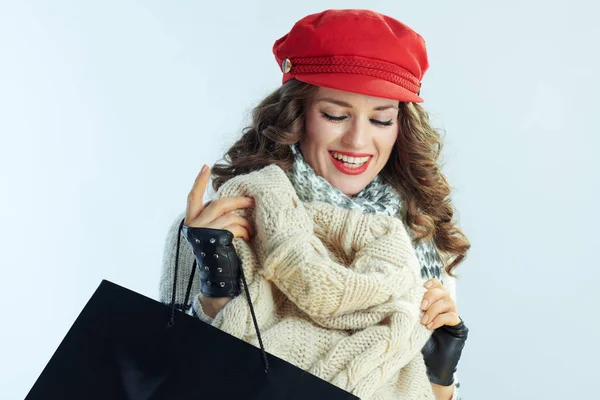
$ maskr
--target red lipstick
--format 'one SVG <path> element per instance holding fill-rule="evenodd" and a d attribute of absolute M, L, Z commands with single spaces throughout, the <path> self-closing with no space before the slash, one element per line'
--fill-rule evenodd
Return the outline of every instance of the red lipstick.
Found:
<path fill-rule="evenodd" d="M 338 152 L 338 153 L 354 157 L 369 157 L 369 159 L 362 165 L 360 167 L 354 168 L 344 165 L 343 161 L 337 159 L 333 157 L 332 152 L 329 152 L 330 159 L 336 168 L 341 172 L 345 174 L 352 175 L 358 175 L 364 173 L 367 169 L 373 157 L 369 154 L 356 153 L 344 152 Z"/>

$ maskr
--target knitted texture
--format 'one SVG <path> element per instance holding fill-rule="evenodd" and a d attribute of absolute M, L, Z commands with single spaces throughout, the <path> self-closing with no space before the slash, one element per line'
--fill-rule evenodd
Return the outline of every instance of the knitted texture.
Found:
<path fill-rule="evenodd" d="M 405 203 L 398 192 L 378 175 L 362 190 L 354 196 L 348 196 L 333 186 L 324 178 L 316 174 L 312 167 L 305 160 L 297 143 L 289 146 L 294 154 L 294 164 L 286 173 L 300 200 L 304 202 L 320 201 L 336 206 L 348 209 L 356 208 L 365 213 L 392 216 L 405 220 L 404 216 L 406 212 Z M 450 292 L 452 298 L 456 300 L 455 285 L 455 279 L 446 273 L 436 247 L 432 240 L 414 240 L 415 232 L 409 229 L 408 232 L 411 237 L 415 251 L 421 267 L 421 275 L 423 279 L 438 278 Z M 460 400 L 457 377 L 455 373 L 456 386 L 452 400 Z"/>
<path fill-rule="evenodd" d="M 290 146 L 294 156 L 294 164 L 287 173 L 287 175 L 300 199 L 305 202 L 319 201 L 345 208 L 357 208 L 366 213 L 381 215 L 395 216 L 404 220 L 403 216 L 406 212 L 405 205 L 400 195 L 392 186 L 388 184 L 378 175 L 362 190 L 354 196 L 350 197 L 331 185 L 326 179 L 316 174 L 312 167 L 305 161 L 297 143 Z M 453 291 L 453 279 L 445 273 L 439 254 L 432 240 L 420 240 L 412 242 L 421 266 L 421 274 L 424 279 L 435 278 L 439 279 Z M 409 235 L 414 239 L 415 232 L 408 230 Z"/>
<path fill-rule="evenodd" d="M 419 323 L 421 315 L 419 305 L 424 293 L 419 264 L 406 229 L 398 218 L 366 214 L 357 209 L 346 209 L 319 202 L 304 203 L 300 200 L 285 173 L 278 166 L 272 165 L 261 170 L 233 178 L 222 186 L 216 197 L 249 196 L 255 198 L 255 207 L 237 212 L 253 222 L 256 233 L 249 243 L 241 239 L 234 239 L 234 244 L 242 263 L 266 350 L 364 399 L 434 399 L 427 376 L 420 350 L 432 333 Z M 258 344 L 245 296 L 238 296 L 228 303 L 211 323 L 216 327 L 254 345 Z M 189 246 L 182 240 L 178 293 L 184 293 L 193 260 Z M 171 273 L 165 272 L 161 282 L 161 299 L 169 298 Z M 197 298 L 193 309 L 198 314 L 203 314 Z"/>

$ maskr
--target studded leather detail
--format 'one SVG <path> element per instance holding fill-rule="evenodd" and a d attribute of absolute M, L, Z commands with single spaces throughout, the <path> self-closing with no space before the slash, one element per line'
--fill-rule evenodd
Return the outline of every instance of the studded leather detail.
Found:
<path fill-rule="evenodd" d="M 240 294 L 241 290 L 240 283 L 240 273 L 241 263 L 234 247 L 232 243 L 233 239 L 233 235 L 230 231 L 217 229 L 190 227 L 184 225 L 182 228 L 182 234 L 191 246 L 196 258 L 198 266 L 198 271 L 201 281 L 200 290 L 203 295 L 209 297 L 234 297 Z"/>

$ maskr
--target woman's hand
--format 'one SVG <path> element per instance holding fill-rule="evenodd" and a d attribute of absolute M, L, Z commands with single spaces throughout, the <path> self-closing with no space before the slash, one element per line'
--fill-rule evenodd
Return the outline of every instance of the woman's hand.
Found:
<path fill-rule="evenodd" d="M 228 230 L 236 237 L 242 238 L 247 241 L 254 235 L 253 227 L 247 219 L 233 213 L 234 210 L 252 207 L 254 203 L 252 198 L 240 196 L 218 199 L 211 202 L 205 205 L 203 199 L 208 181 L 210 177 L 210 168 L 205 164 L 197 177 L 191 190 L 188 195 L 185 220 L 184 225 L 191 227 L 218 229 Z"/>
<path fill-rule="evenodd" d="M 193 186 L 187 197 L 186 215 L 184 221 L 185 230 L 191 235 L 193 231 L 198 236 L 189 238 L 199 263 L 205 259 L 201 259 L 209 250 L 201 246 L 209 246 L 194 242 L 201 239 L 205 234 L 219 236 L 218 231 L 210 231 L 211 229 L 226 230 L 232 233 L 234 238 L 242 238 L 248 242 L 254 234 L 253 227 L 248 220 L 234 213 L 235 210 L 252 207 L 253 199 L 246 197 L 234 197 L 218 199 L 207 204 L 203 204 L 203 199 L 210 176 L 210 168 L 205 165 L 197 176 Z M 224 293 L 237 293 L 236 286 L 231 290 L 226 282 L 236 281 L 241 267 L 238 263 L 235 250 L 216 247 L 212 244 L 211 251 L 220 251 L 221 257 L 230 255 L 230 262 L 225 263 L 230 268 L 220 265 L 216 265 L 211 269 L 205 263 L 207 271 L 203 270 L 199 272 L 201 277 L 201 293 L 199 299 L 205 314 L 213 319 L 224 306 L 232 299 L 231 295 L 224 297 Z M 234 278 L 228 279 L 222 279 L 226 275 Z M 214 284 L 210 281 L 217 279 Z M 219 287 L 214 285 L 219 282 Z"/>
<path fill-rule="evenodd" d="M 434 331 L 422 351 L 427 369 L 427 373 L 437 399 L 446 399 L 451 397 L 454 390 L 454 374 L 468 336 L 468 329 L 464 323 L 458 315 L 456 304 L 449 292 L 438 279 L 430 279 L 423 285 L 428 289 L 423 298 L 421 308 L 424 312 L 421 322 L 429 329 Z"/>
<path fill-rule="evenodd" d="M 425 294 L 422 301 L 421 308 L 424 312 L 421 323 L 429 329 L 434 330 L 444 325 L 451 326 L 456 326 L 462 321 L 458 315 L 457 307 L 449 292 L 438 279 L 433 278 L 427 281 L 424 285 L 428 290 Z"/>

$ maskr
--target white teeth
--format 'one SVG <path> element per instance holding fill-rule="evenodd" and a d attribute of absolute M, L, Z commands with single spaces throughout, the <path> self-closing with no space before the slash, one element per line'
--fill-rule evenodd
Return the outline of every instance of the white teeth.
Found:
<path fill-rule="evenodd" d="M 370 156 L 362 157 L 353 157 L 345 155 L 343 155 L 337 152 L 331 152 L 334 158 L 346 162 L 344 163 L 355 164 L 363 164 L 368 161 L 369 157 Z"/>
<path fill-rule="evenodd" d="M 352 168 L 357 168 L 363 165 L 364 165 L 364 163 L 362 164 L 354 164 L 346 163 L 345 161 L 344 165 L 347 167 Z"/>

